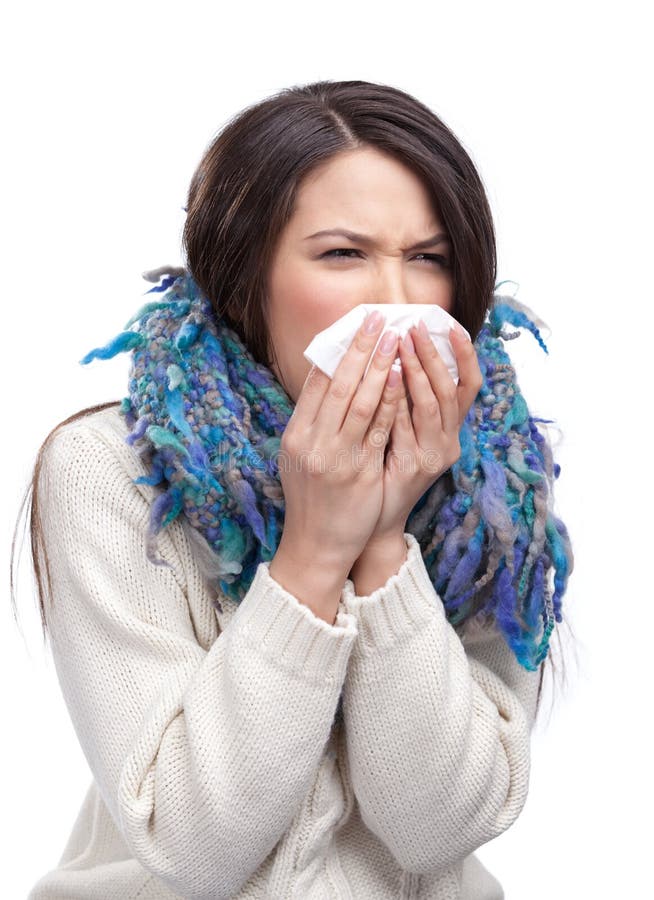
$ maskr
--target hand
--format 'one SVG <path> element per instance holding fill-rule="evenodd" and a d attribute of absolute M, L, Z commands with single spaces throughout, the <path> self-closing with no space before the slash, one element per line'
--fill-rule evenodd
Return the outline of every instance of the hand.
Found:
<path fill-rule="evenodd" d="M 384 451 L 395 416 L 399 393 L 387 385 L 387 377 L 397 352 L 398 336 L 391 331 L 391 344 L 382 352 L 383 339 L 373 356 L 365 378 L 363 374 L 384 323 L 382 318 L 369 334 L 363 322 L 331 379 L 315 366 L 311 369 L 281 439 L 279 473 L 285 499 L 285 520 L 279 550 L 297 563 L 296 570 L 304 562 L 312 568 L 324 568 L 344 580 L 353 562 L 362 551 L 379 517 L 383 498 Z"/>
<path fill-rule="evenodd" d="M 400 359 L 402 364 L 403 380 L 395 389 L 399 396 L 384 468 L 382 509 L 364 552 L 385 543 L 397 543 L 398 535 L 403 534 L 409 514 L 422 495 L 460 456 L 459 432 L 465 418 L 484 381 L 473 344 L 464 334 L 452 328 L 450 335 L 458 366 L 459 382 L 456 386 L 425 327 L 424 333 L 413 327 L 409 330 L 416 352 L 412 354 L 404 341 L 400 341 Z M 408 386 L 412 407 L 410 411 L 405 382 Z M 360 556 L 355 565 L 361 568 L 362 561 Z"/>

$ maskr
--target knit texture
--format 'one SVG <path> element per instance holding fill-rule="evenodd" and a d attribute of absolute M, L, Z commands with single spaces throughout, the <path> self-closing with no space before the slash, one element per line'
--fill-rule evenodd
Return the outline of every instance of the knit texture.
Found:
<path fill-rule="evenodd" d="M 44 546 L 50 561 L 53 597 L 47 613 L 52 652 L 63 696 L 93 779 L 58 864 L 33 887 L 28 900 L 167 900 L 174 897 L 253 900 L 260 898 L 383 900 L 417 896 L 439 900 L 502 900 L 502 888 L 472 852 L 511 826 L 526 802 L 538 674 L 521 667 L 498 630 L 458 638 L 433 587 L 417 540 L 406 532 L 407 558 L 397 572 L 369 597 L 356 596 L 351 579 L 345 583 L 335 624 L 330 626 L 274 580 L 263 561 L 240 604 L 225 595 L 219 611 L 188 535 L 195 530 L 180 516 L 160 535 L 159 551 L 170 566 L 155 566 L 145 558 L 145 533 L 157 489 L 141 480 L 148 470 L 127 443 L 125 419 L 114 405 L 68 424 L 55 432 L 44 448 L 39 479 Z M 340 693 L 345 697 L 343 725 L 333 722 Z"/>
<path fill-rule="evenodd" d="M 239 603 L 247 593 L 259 563 L 273 558 L 283 529 L 284 501 L 276 460 L 282 434 L 294 405 L 270 369 L 257 361 L 222 317 L 215 317 L 210 303 L 185 269 L 163 267 L 143 276 L 158 283 L 150 290 L 164 296 L 141 307 L 108 345 L 90 350 L 81 363 L 127 351 L 132 353 L 128 395 L 120 407 L 131 430 L 126 440 L 146 456 L 150 470 L 144 481 L 162 488 L 152 506 L 147 543 L 148 558 L 157 563 L 156 536 L 183 512 L 209 549 L 203 554 L 208 575 L 222 592 Z M 506 323 L 527 329 L 547 353 L 535 316 L 514 298 L 498 294 L 475 344 L 484 383 L 460 430 L 461 458 L 416 502 L 405 527 L 418 540 L 432 585 L 440 596 L 450 623 L 458 626 L 470 619 L 497 626 L 522 666 L 535 672 L 546 657 L 554 624 L 562 621 L 562 599 L 574 561 L 567 528 L 553 511 L 553 483 L 561 471 L 536 423 L 551 421 L 531 416 L 502 342 L 520 335 L 502 330 Z"/>

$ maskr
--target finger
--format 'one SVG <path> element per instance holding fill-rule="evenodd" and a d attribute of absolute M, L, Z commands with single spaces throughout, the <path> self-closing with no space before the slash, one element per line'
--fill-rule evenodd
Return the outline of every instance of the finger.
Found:
<path fill-rule="evenodd" d="M 370 360 L 370 364 L 364 378 L 360 382 L 355 392 L 340 429 L 343 439 L 349 442 L 359 444 L 364 441 L 386 386 L 389 373 L 397 352 L 398 334 L 390 328 L 384 335 Z M 388 344 L 384 343 L 386 334 L 391 336 Z"/>
<path fill-rule="evenodd" d="M 443 430 L 446 434 L 457 433 L 460 427 L 456 385 L 443 359 L 438 352 L 431 337 L 424 326 L 414 330 L 414 342 L 419 359 L 430 383 L 431 389 L 438 402 L 441 424 Z M 419 415 L 424 415 L 427 420 L 431 415 L 433 404 L 427 398 L 425 402 L 418 410 Z"/>
<path fill-rule="evenodd" d="M 363 441 L 364 449 L 377 450 L 383 451 L 389 439 L 395 417 L 398 400 L 403 390 L 402 380 L 400 376 L 398 383 L 390 384 L 388 377 L 383 392 L 372 422 Z"/>
<path fill-rule="evenodd" d="M 394 421 L 392 425 L 388 447 L 389 451 L 385 461 L 389 473 L 414 474 L 418 450 L 416 435 L 413 425 L 410 405 L 411 401 L 404 380 L 401 393 L 397 401 Z"/>
<path fill-rule="evenodd" d="M 335 434 L 340 430 L 350 411 L 350 405 L 361 383 L 366 366 L 379 340 L 385 321 L 382 316 L 370 334 L 365 332 L 365 320 L 359 328 L 336 369 L 323 399 L 315 421 L 326 434 Z M 359 440 L 363 439 L 380 398 L 386 378 L 386 374 L 392 363 L 393 357 L 384 356 L 385 366 L 384 372 L 379 366 L 372 372 L 375 391 L 374 404 L 369 403 L 367 419 L 360 421 L 357 433 Z M 365 418 L 357 415 L 357 406 L 354 418 Z M 368 373 L 374 368 L 372 362 Z"/>
<path fill-rule="evenodd" d="M 291 417 L 294 421 L 309 425 L 313 423 L 317 415 L 324 397 L 331 382 L 330 377 L 314 364 L 309 370 L 293 410 Z"/>
<path fill-rule="evenodd" d="M 414 453 L 416 448 L 416 437 L 413 425 L 410 405 L 410 401 L 404 381 L 403 380 L 401 391 L 396 404 L 395 416 L 391 433 L 391 439 L 393 447 L 398 452 L 405 451 L 408 453 Z"/>
<path fill-rule="evenodd" d="M 350 347 L 331 378 L 314 364 L 310 369 L 294 408 L 293 419 L 309 425 L 314 423 L 321 409 L 323 401 L 329 390 L 333 388 L 334 379 L 339 371 L 343 371 L 342 366 L 345 359 L 356 345 L 360 334 L 363 334 L 366 319 L 364 319 Z M 378 338 L 384 322 L 380 321 L 371 336 L 366 335 L 366 341 L 369 345 L 368 358 Z"/>
<path fill-rule="evenodd" d="M 400 344 L 400 356 L 403 370 L 412 404 L 411 416 L 414 430 L 419 443 L 427 441 L 427 437 L 424 431 L 425 427 L 438 430 L 442 429 L 440 405 L 434 393 L 428 376 L 424 369 L 417 352 L 416 345 L 417 341 L 414 334 L 415 329 L 411 327 Z"/>
<path fill-rule="evenodd" d="M 459 429 L 463 422 L 468 412 L 479 393 L 483 384 L 483 378 L 474 344 L 463 334 L 452 328 L 450 333 L 452 345 L 456 355 L 459 374 L 459 381 L 457 387 L 457 402 L 459 413 Z"/>

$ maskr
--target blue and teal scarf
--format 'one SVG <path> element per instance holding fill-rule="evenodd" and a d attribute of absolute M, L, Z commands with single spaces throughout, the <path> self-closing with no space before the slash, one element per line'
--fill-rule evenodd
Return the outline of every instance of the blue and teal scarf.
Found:
<path fill-rule="evenodd" d="M 274 557 L 284 524 L 284 499 L 276 462 L 281 438 L 294 404 L 269 368 L 256 361 L 234 330 L 218 317 L 186 269 L 163 267 L 143 276 L 156 285 L 147 292 L 161 295 L 140 308 L 108 345 L 91 350 L 80 362 L 110 358 L 124 350 L 132 353 L 128 391 L 119 408 L 130 430 L 126 439 L 145 460 L 149 474 L 134 481 L 162 487 L 153 501 L 147 537 L 147 556 L 155 564 L 167 564 L 156 556 L 157 534 L 182 513 L 201 537 L 214 587 L 238 603 L 248 591 L 259 563 Z M 518 660 L 527 670 L 536 670 L 546 656 L 555 621 L 562 622 L 561 602 L 574 561 L 566 526 L 553 513 L 553 483 L 561 471 L 536 423 L 552 421 L 531 416 L 502 343 L 521 334 L 503 332 L 504 323 L 528 329 L 547 353 L 534 316 L 514 298 L 497 294 L 475 343 L 484 383 L 460 430 L 461 458 L 423 494 L 408 518 L 406 528 L 418 540 L 428 574 L 452 625 L 459 628 L 469 619 L 495 623 Z"/>

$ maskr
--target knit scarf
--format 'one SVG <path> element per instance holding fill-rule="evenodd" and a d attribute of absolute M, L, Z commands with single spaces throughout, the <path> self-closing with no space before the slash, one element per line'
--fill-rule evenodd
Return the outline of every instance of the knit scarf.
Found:
<path fill-rule="evenodd" d="M 254 359 L 247 347 L 212 307 L 187 270 L 165 266 L 142 276 L 156 285 L 144 293 L 160 295 L 140 308 L 110 342 L 87 353 L 81 364 L 131 351 L 128 393 L 119 406 L 128 428 L 127 442 L 141 457 L 149 474 L 133 481 L 160 487 L 152 504 L 146 539 L 146 556 L 155 564 L 170 565 L 157 556 L 157 534 L 183 513 L 213 587 L 239 604 L 248 591 L 260 562 L 271 560 L 279 544 L 284 520 L 284 499 L 276 461 L 282 435 L 294 404 L 269 368 Z M 513 297 L 495 293 L 489 313 L 474 344 L 484 382 L 460 430 L 460 458 L 419 498 L 404 527 L 418 540 L 428 575 L 444 607 L 448 621 L 459 630 L 470 619 L 496 626 L 522 666 L 535 671 L 546 656 L 554 622 L 562 622 L 561 603 L 574 562 L 566 525 L 553 513 L 553 483 L 561 471 L 536 423 L 553 421 L 531 416 L 502 343 L 521 334 L 502 331 L 504 323 L 529 330 L 547 354 L 538 326 L 545 324 Z M 213 606 L 223 609 L 217 596 Z"/>

